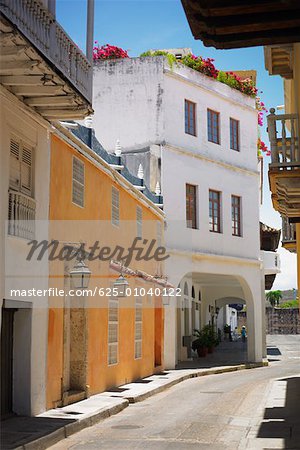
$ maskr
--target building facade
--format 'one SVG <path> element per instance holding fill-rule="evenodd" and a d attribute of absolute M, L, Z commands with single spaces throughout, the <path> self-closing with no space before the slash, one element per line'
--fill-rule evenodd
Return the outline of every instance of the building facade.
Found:
<path fill-rule="evenodd" d="M 41 2 L 25 1 L 1 1 L 1 65 L 0 69 L 1 121 L 1 160 L 0 177 L 1 187 L 0 230 L 1 241 L 0 246 L 1 356 L 1 416 L 5 417 L 15 413 L 23 415 L 35 415 L 46 409 L 48 307 L 48 265 L 46 261 L 36 265 L 27 259 L 29 242 L 33 239 L 41 240 L 48 232 L 50 170 L 51 120 L 67 118 L 83 118 L 91 112 L 92 86 L 92 68 L 89 60 L 70 39 L 55 19 L 55 2 L 45 0 Z M 33 288 L 46 294 L 40 297 L 28 294 Z M 43 227 L 38 226 L 43 221 Z"/>
<path fill-rule="evenodd" d="M 54 296 L 49 301 L 48 355 L 47 360 L 47 408 L 66 405 L 98 393 L 163 370 L 163 336 L 164 328 L 163 307 L 159 282 L 163 283 L 163 263 L 153 259 L 146 260 L 133 257 L 131 261 L 121 259 L 120 249 L 129 249 L 138 236 L 140 245 L 144 242 L 162 245 L 164 213 L 153 202 L 97 153 L 99 147 L 103 157 L 105 152 L 94 139 L 94 151 L 66 129 L 62 127 L 52 136 L 51 155 L 50 209 L 49 215 L 51 240 L 57 241 L 63 246 L 70 246 L 75 249 L 83 243 L 88 250 L 98 243 L 99 250 L 90 256 L 91 250 L 87 251 L 86 264 L 91 274 L 89 284 L 84 296 L 73 289 L 70 274 L 77 259 L 50 262 L 50 286 L 54 289 L 60 289 L 66 294 L 62 297 Z M 112 293 L 120 272 L 126 276 L 128 294 L 124 298 Z M 101 249 L 106 249 L 112 255 L 107 257 L 107 252 L 100 256 Z"/>
<path fill-rule="evenodd" d="M 199 328 L 208 323 L 216 324 L 217 311 L 232 303 L 246 304 L 248 320 L 248 361 L 261 361 L 265 353 L 264 296 L 264 273 L 260 250 L 259 225 L 259 176 L 257 154 L 257 113 L 254 100 L 223 84 L 178 63 L 170 64 L 164 56 L 97 62 L 94 67 L 94 121 L 96 134 L 107 149 L 113 151 L 115 140 L 120 139 L 124 157 L 131 170 L 137 171 L 139 164 L 143 165 L 146 180 L 153 190 L 159 182 L 164 198 L 164 211 L 166 215 L 166 245 L 171 256 L 166 262 L 166 271 L 171 283 L 180 288 L 181 297 L 173 300 L 165 312 L 165 363 L 167 368 L 173 368 L 178 361 L 191 357 L 190 344 L 194 328 Z M 108 133 L 108 126 L 111 122 L 113 126 Z"/>

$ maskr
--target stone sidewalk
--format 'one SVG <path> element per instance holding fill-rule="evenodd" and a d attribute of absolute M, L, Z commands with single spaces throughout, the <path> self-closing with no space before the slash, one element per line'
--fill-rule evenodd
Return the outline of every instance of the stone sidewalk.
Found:
<path fill-rule="evenodd" d="M 229 372 L 262 366 L 264 364 L 245 364 L 245 345 L 241 346 L 240 342 L 227 343 L 225 342 L 212 354 L 204 358 L 200 358 L 180 364 L 176 370 L 168 370 L 96 395 L 92 396 L 88 399 L 60 408 L 49 410 L 35 417 L 17 417 L 1 422 L 1 450 L 8 450 L 36 450 L 45 449 L 57 442 L 112 415 L 121 411 L 131 403 L 139 402 L 162 391 L 174 385 L 190 378 Z"/>

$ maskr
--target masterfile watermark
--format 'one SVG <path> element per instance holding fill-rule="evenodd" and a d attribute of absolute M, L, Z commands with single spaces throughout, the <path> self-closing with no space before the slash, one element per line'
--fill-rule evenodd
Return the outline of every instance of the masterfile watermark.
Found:
<path fill-rule="evenodd" d="M 148 261 L 153 260 L 158 262 L 165 261 L 170 255 L 166 253 L 166 248 L 162 246 L 158 246 L 155 238 L 150 240 L 136 237 L 128 248 L 117 245 L 113 248 L 109 246 L 100 246 L 100 242 L 97 240 L 89 247 L 84 243 L 74 246 L 74 244 L 62 244 L 57 240 L 44 240 L 40 241 L 36 240 L 32 240 L 26 245 L 31 246 L 26 258 L 27 261 L 31 261 L 35 258 L 37 261 L 41 261 L 46 255 L 49 261 L 73 261 L 77 259 L 83 259 L 89 261 L 93 261 L 97 260 L 104 261 L 117 260 L 123 263 L 124 265 L 129 266 L 132 260 L 139 261 Z"/>

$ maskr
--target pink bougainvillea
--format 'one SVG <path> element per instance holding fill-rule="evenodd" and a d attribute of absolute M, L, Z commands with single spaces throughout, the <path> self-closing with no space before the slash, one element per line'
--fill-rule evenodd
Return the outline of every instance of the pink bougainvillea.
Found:
<path fill-rule="evenodd" d="M 96 45 L 93 49 L 93 59 L 96 60 L 117 59 L 124 58 L 128 58 L 129 56 L 126 50 L 124 50 L 121 48 L 116 46 L 108 45 L 110 44 L 106 44 L 102 46 Z M 94 44 L 98 44 L 97 40 Z"/>
<path fill-rule="evenodd" d="M 266 144 L 259 138 L 258 137 L 257 146 L 259 155 L 262 155 L 262 153 L 265 153 L 266 156 L 270 156 L 271 154 L 271 153 Z"/>

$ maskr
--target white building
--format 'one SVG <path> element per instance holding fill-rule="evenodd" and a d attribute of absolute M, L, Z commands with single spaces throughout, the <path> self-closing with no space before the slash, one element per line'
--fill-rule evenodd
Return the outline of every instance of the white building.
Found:
<path fill-rule="evenodd" d="M 161 185 L 166 216 L 166 245 L 171 256 L 166 262 L 166 269 L 170 282 L 181 288 L 182 294 L 179 299 L 173 298 L 171 303 L 165 310 L 165 363 L 167 368 L 173 368 L 177 362 L 190 356 L 189 343 L 194 328 L 199 328 L 209 322 L 216 323 L 216 310 L 232 303 L 243 303 L 247 304 L 248 330 L 248 360 L 260 362 L 265 355 L 264 293 L 264 274 L 260 251 L 259 228 L 259 175 L 257 155 L 257 115 L 255 100 L 217 81 L 178 63 L 171 67 L 165 56 L 99 61 L 94 67 L 94 125 L 97 137 L 107 149 L 113 151 L 116 140 L 120 139 L 123 154 L 129 167 L 137 172 L 139 164 L 143 165 L 146 183 L 154 190 L 157 182 Z"/>
<path fill-rule="evenodd" d="M 0 297 L 1 313 L 0 317 L 1 337 L 1 416 L 8 416 L 13 413 L 24 415 L 35 415 L 45 410 L 46 406 L 48 319 L 48 295 L 34 296 L 32 289 L 39 289 L 45 292 L 48 287 L 48 260 L 33 264 L 26 260 L 29 250 L 28 243 L 33 239 L 37 240 L 48 239 L 48 222 L 49 200 L 51 120 L 83 118 L 91 112 L 92 82 L 91 65 L 86 57 L 70 39 L 55 19 L 55 0 L 40 1 L 4 0 L 1 4 L 0 28 L 1 32 L 0 100 L 1 110 L 1 127 L 0 136 L 1 148 L 0 185 L 1 189 L 0 216 Z"/>

